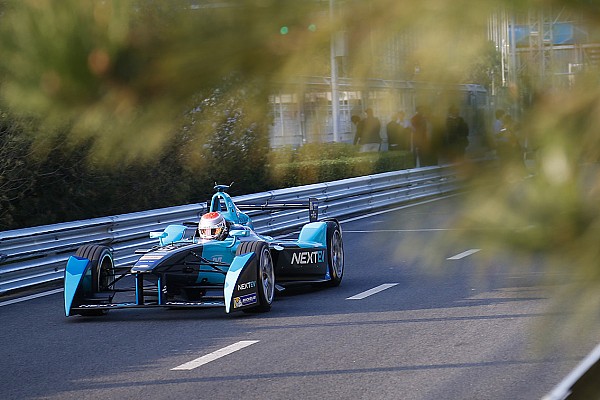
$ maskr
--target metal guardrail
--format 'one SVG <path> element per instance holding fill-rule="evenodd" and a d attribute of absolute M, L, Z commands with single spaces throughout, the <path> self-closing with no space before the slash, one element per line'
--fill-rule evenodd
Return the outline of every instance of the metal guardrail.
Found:
<path fill-rule="evenodd" d="M 153 245 L 156 241 L 149 239 L 149 232 L 161 230 L 170 224 L 188 221 L 198 221 L 207 208 L 205 202 L 120 215 L 0 232 L 0 294 L 34 285 L 62 279 L 66 262 L 79 246 L 88 243 L 101 243 L 113 246 L 116 265 L 122 265 L 135 261 L 134 249 Z M 458 190 L 462 184 L 451 165 L 397 171 L 347 179 L 325 183 L 309 185 L 235 197 L 236 204 L 250 203 L 281 202 L 306 199 L 313 197 L 319 199 L 319 216 L 324 217 L 341 217 L 363 213 Z M 271 235 L 291 230 L 307 222 L 307 210 L 291 210 L 282 212 L 260 211 L 249 212 L 257 232 Z"/>
<path fill-rule="evenodd" d="M 598 378 L 600 375 L 600 343 L 549 393 L 541 400 L 579 400 L 598 399 L 600 392 L 600 381 Z"/>

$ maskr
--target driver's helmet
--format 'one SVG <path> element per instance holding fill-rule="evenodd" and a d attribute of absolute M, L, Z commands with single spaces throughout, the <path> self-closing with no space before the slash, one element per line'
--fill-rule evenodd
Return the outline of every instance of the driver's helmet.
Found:
<path fill-rule="evenodd" d="M 227 227 L 226 222 L 223 216 L 218 212 L 210 212 L 203 215 L 200 220 L 198 228 L 199 234 L 202 239 L 213 239 L 222 240 L 226 237 L 227 233 Z"/>

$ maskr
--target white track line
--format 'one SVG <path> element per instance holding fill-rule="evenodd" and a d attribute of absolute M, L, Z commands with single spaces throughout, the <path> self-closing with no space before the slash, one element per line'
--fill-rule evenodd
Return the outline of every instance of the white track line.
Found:
<path fill-rule="evenodd" d="M 348 222 L 352 222 L 358 220 L 399 210 L 413 207 L 422 205 L 436 201 L 442 200 L 460 195 L 461 194 L 452 194 L 440 197 L 421 201 L 400 206 L 388 209 L 378 211 L 358 216 L 353 217 L 346 219 L 339 219 L 340 224 L 344 224 Z M 299 231 L 295 231 L 284 235 L 276 236 L 276 238 L 281 239 L 294 235 L 297 235 Z M 374 231 L 353 231 L 355 230 L 348 231 L 344 230 L 344 232 L 363 233 L 376 232 Z M 437 229 L 433 229 L 430 231 L 437 231 Z M 416 230 L 413 232 L 418 232 L 422 230 Z M 447 229 L 439 229 L 442 230 L 449 230 Z M 407 232 L 411 232 L 409 229 Z"/>
<path fill-rule="evenodd" d="M 394 286 L 398 285 L 398 283 L 390 283 L 386 284 L 383 284 L 376 287 L 368 290 L 347 298 L 347 300 L 360 300 L 377 293 L 390 288 Z"/>
<path fill-rule="evenodd" d="M 463 252 L 451 257 L 447 258 L 447 260 L 459 260 L 475 253 L 479 252 L 482 249 L 472 249 Z"/>
<path fill-rule="evenodd" d="M 191 370 L 215 360 L 225 356 L 249 346 L 258 342 L 258 340 L 248 340 L 246 341 L 240 341 L 238 342 L 218 350 L 193 360 L 171 369 L 172 370 Z"/>
<path fill-rule="evenodd" d="M 31 295 L 6 301 L 2 302 L 0 302 L 0 307 L 21 302 L 38 298 L 46 296 L 63 292 L 62 288 L 45 292 Z"/>
<path fill-rule="evenodd" d="M 351 222 L 362 219 L 395 211 L 412 207 L 426 204 L 437 201 L 442 200 L 460 195 L 461 194 L 451 194 L 449 195 L 443 196 L 408 204 L 392 208 L 374 212 L 346 219 L 340 219 L 340 223 L 345 224 L 343 223 Z"/>
<path fill-rule="evenodd" d="M 439 228 L 425 228 L 421 229 L 391 229 L 369 230 L 344 230 L 343 233 L 389 233 L 400 232 L 404 233 L 409 232 L 433 232 L 452 231 L 456 231 L 459 229 Z"/>

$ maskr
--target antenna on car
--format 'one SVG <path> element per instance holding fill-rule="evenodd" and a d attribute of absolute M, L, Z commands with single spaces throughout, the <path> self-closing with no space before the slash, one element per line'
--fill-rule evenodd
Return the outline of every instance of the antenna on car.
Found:
<path fill-rule="evenodd" d="M 218 192 L 224 192 L 225 190 L 230 188 L 234 183 L 232 181 L 230 185 L 220 185 L 215 182 L 215 184 L 214 189 Z"/>

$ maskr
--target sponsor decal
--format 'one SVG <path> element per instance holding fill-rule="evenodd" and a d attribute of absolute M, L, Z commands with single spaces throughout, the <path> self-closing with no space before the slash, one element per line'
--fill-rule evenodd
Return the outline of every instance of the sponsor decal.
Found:
<path fill-rule="evenodd" d="M 257 302 L 257 297 L 255 293 L 251 293 L 253 294 L 250 294 L 238 297 L 235 297 L 233 303 L 234 308 L 238 308 L 249 305 L 258 303 Z"/>
<path fill-rule="evenodd" d="M 222 262 L 222 256 L 214 256 L 213 258 L 212 256 L 212 261 L 217 262 Z"/>
<path fill-rule="evenodd" d="M 251 289 L 256 287 L 256 281 L 249 281 L 249 282 L 237 284 L 237 290 L 241 291 L 244 290 Z"/>
<path fill-rule="evenodd" d="M 205 307 L 214 306 L 222 306 L 223 304 L 222 302 L 214 301 L 205 301 L 203 302 L 167 302 L 166 305 L 173 306 L 207 306 Z"/>
<path fill-rule="evenodd" d="M 140 261 L 151 260 L 159 260 L 163 258 L 165 254 L 151 254 L 147 255 L 143 255 L 140 259 Z"/>
<path fill-rule="evenodd" d="M 291 259 L 291 264 L 303 265 L 321 263 L 325 262 L 325 250 L 318 250 L 316 251 L 302 251 L 293 253 Z"/>
<path fill-rule="evenodd" d="M 98 308 L 96 309 L 114 308 L 121 307 L 134 306 L 137 304 L 133 303 L 109 303 L 107 304 L 83 304 L 73 308 L 76 309 L 91 309 Z"/>

